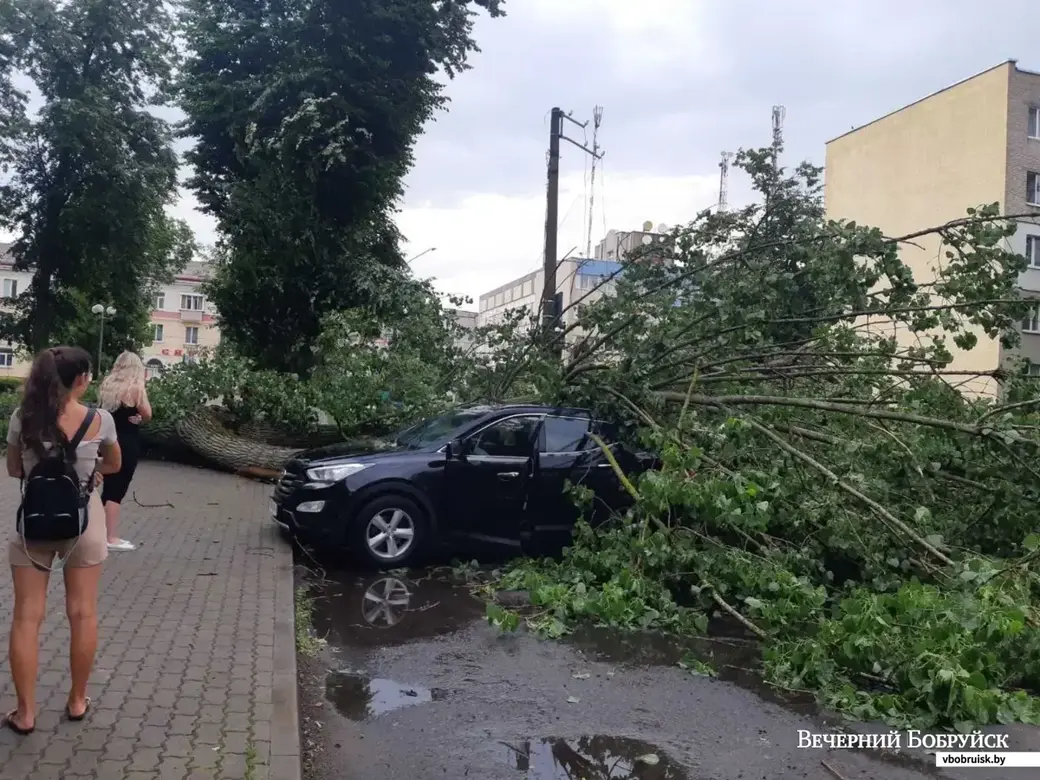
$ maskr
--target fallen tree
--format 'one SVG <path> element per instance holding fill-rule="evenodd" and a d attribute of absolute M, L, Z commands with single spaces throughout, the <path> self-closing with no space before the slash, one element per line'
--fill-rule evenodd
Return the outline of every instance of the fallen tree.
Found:
<path fill-rule="evenodd" d="M 527 591 L 538 611 L 531 625 L 555 635 L 584 619 L 621 628 L 701 634 L 714 617 L 738 626 L 762 644 L 762 674 L 777 687 L 813 691 L 827 705 L 851 715 L 905 725 L 969 728 L 982 723 L 1040 720 L 1040 647 L 1037 582 L 1040 421 L 1040 391 L 1014 357 L 1018 322 L 1028 311 L 1016 288 L 1025 260 L 1004 248 L 1015 225 L 993 205 L 970 210 L 965 218 L 900 238 L 823 216 L 818 169 L 803 165 L 790 176 L 777 171 L 768 152 L 744 152 L 736 159 L 762 195 L 762 203 L 729 213 L 703 215 L 672 233 L 664 249 L 672 263 L 628 262 L 600 299 L 578 298 L 549 334 L 517 317 L 472 334 L 472 347 L 457 348 L 428 289 L 419 289 L 406 321 L 382 324 L 359 310 L 326 321 L 318 365 L 309 381 L 215 360 L 162 383 L 168 408 L 190 410 L 217 401 L 227 414 L 219 429 L 198 426 L 201 450 L 237 446 L 221 437 L 267 428 L 314 436 L 322 408 L 345 440 L 367 426 L 393 427 L 457 400 L 524 398 L 586 406 L 623 423 L 624 436 L 660 452 L 664 468 L 632 480 L 619 475 L 636 500 L 631 511 L 595 533 L 584 525 L 562 561 L 522 561 L 504 573 L 499 588 Z M 934 258 L 932 277 L 916 279 L 900 253 L 918 249 Z M 496 604 L 488 612 L 502 626 L 518 623 L 518 615 Z M 957 353 L 985 352 L 980 370 L 953 359 Z M 246 449 L 239 453 L 260 463 L 272 452 Z"/>
<path fill-rule="evenodd" d="M 496 586 L 528 591 L 538 612 L 531 625 L 555 635 L 581 619 L 621 628 L 703 633 L 712 618 L 722 618 L 763 641 L 762 672 L 777 687 L 813 691 L 827 705 L 852 716 L 905 725 L 971 728 L 978 723 L 1040 722 L 1040 642 L 1037 592 L 1040 392 L 1014 356 L 1018 322 L 1028 311 L 1016 288 L 1025 261 L 1004 248 L 1015 226 L 993 206 L 969 210 L 965 218 L 908 236 L 891 237 L 867 227 L 824 219 L 817 169 L 804 164 L 790 176 L 776 170 L 769 151 L 750 151 L 736 159 L 762 195 L 760 203 L 732 213 L 703 214 L 668 238 L 669 264 L 633 261 L 610 283 L 613 293 L 561 315 L 554 345 L 569 340 L 566 360 L 556 363 L 533 337 L 512 377 L 535 383 L 541 397 L 593 407 L 602 414 L 629 422 L 628 435 L 660 451 L 664 468 L 627 483 L 636 501 L 631 512 L 594 533 L 584 525 L 562 561 L 521 561 Z M 931 279 L 917 279 L 902 258 L 916 250 L 933 258 Z M 980 370 L 954 360 L 954 351 L 987 351 Z M 494 604 L 488 614 L 498 625 L 516 625 L 517 616 Z"/>

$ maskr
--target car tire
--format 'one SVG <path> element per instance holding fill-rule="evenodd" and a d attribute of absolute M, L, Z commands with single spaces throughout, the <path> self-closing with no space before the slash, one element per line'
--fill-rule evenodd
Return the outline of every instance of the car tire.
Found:
<path fill-rule="evenodd" d="M 363 505 L 350 524 L 349 546 L 362 561 L 378 568 L 388 569 L 409 566 L 416 562 L 426 546 L 426 537 L 429 525 L 427 514 L 414 500 L 396 493 L 388 493 L 374 498 Z"/>

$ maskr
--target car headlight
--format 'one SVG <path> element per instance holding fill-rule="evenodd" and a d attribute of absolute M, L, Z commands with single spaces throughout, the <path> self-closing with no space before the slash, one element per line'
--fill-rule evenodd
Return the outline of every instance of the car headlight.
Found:
<path fill-rule="evenodd" d="M 318 467 L 310 469 L 306 472 L 309 479 L 316 482 L 324 482 L 328 483 L 340 481 L 366 468 L 368 464 L 356 463 L 346 463 L 337 465 Z"/>

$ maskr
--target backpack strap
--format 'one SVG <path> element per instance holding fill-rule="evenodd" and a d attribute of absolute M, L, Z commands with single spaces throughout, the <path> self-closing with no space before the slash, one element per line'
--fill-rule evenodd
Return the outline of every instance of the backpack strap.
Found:
<path fill-rule="evenodd" d="M 73 462 L 76 460 L 76 451 L 89 429 L 97 413 L 96 409 L 92 407 L 87 407 L 87 412 L 83 421 L 75 434 L 68 444 L 65 452 L 67 462 Z"/>

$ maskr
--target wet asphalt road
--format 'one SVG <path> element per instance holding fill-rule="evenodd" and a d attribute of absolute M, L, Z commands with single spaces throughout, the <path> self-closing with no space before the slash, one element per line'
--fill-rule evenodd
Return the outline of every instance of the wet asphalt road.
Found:
<path fill-rule="evenodd" d="M 756 688 L 752 677 L 731 668 L 743 665 L 741 648 L 715 644 L 714 661 L 729 663 L 729 680 L 695 676 L 675 665 L 680 653 L 652 637 L 620 640 L 609 632 L 592 632 L 560 642 L 545 642 L 525 633 L 502 635 L 484 620 L 484 606 L 448 576 L 418 572 L 395 576 L 336 574 L 311 589 L 315 602 L 314 629 L 328 643 L 319 659 L 300 657 L 300 687 L 305 779 L 310 780 L 413 780 L 474 778 L 478 780 L 766 780 L 798 777 L 825 780 L 1040 777 L 1040 769 L 970 770 L 939 773 L 926 755 L 878 757 L 872 753 L 797 749 L 798 728 L 821 732 L 833 722 L 816 715 L 804 702 L 780 699 Z M 1011 750 L 1040 750 L 1038 732 L 1019 727 L 1012 736 Z"/>

